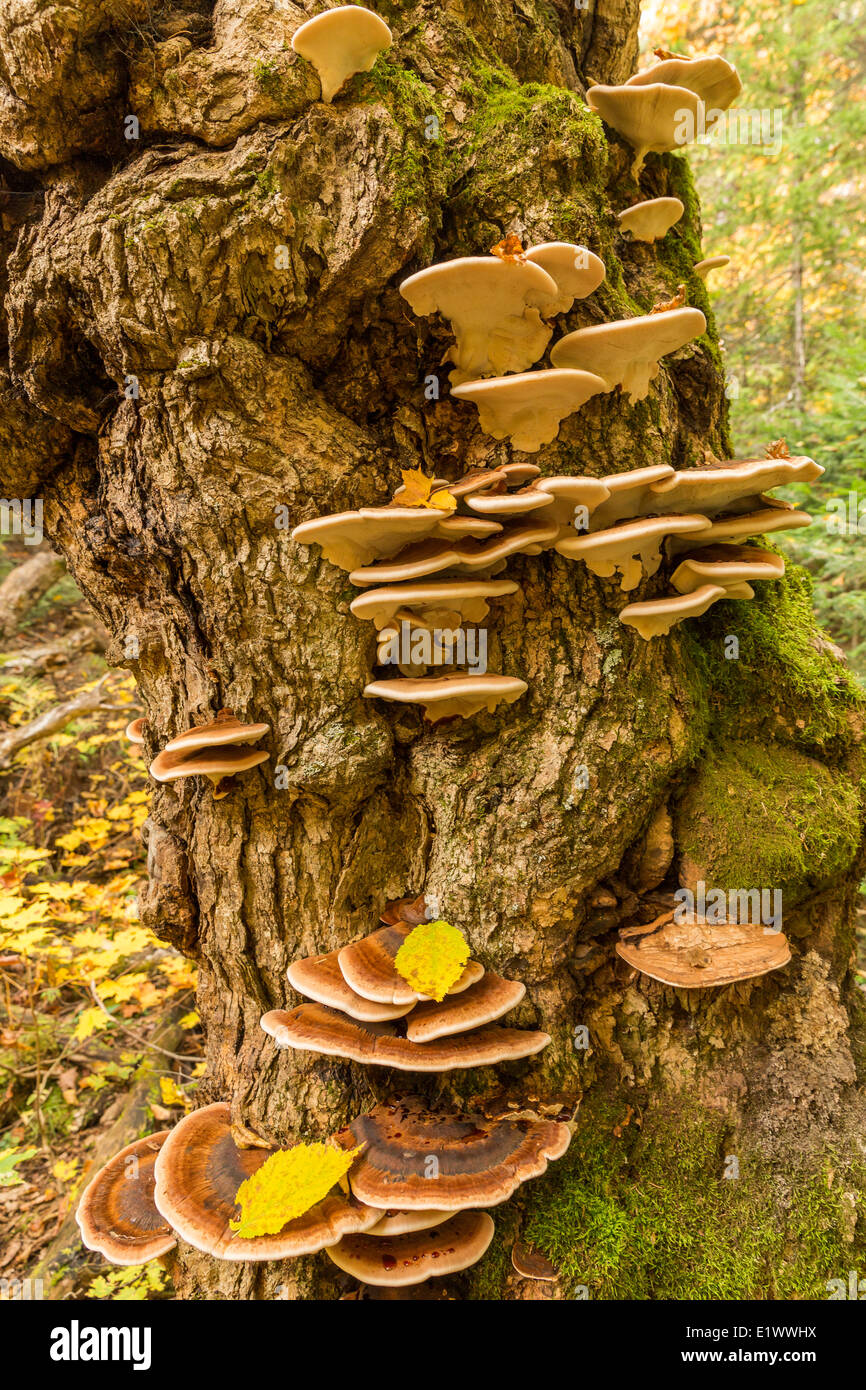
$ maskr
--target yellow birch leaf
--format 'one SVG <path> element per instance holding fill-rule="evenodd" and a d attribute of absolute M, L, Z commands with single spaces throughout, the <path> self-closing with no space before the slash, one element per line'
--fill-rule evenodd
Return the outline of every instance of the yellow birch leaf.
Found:
<path fill-rule="evenodd" d="M 442 1000 L 461 975 L 469 958 L 469 947 L 462 933 L 454 926 L 442 919 L 413 928 L 396 954 L 394 963 L 398 972 L 418 993 L 438 1001 Z"/>
<path fill-rule="evenodd" d="M 278 1233 L 290 1221 L 304 1214 L 324 1198 L 348 1171 L 364 1145 L 350 1151 L 339 1150 L 326 1143 L 299 1144 L 291 1149 L 277 1151 L 254 1173 L 242 1183 L 235 1197 L 242 1212 L 240 1220 L 230 1222 L 231 1229 L 243 1239 Z"/>

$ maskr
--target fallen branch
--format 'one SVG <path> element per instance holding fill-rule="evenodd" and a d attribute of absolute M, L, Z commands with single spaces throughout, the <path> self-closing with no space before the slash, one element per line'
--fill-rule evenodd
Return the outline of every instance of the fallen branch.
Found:
<path fill-rule="evenodd" d="M 27 612 L 66 572 L 65 559 L 49 550 L 44 550 L 37 553 L 16 567 L 0 585 L 0 636 L 8 635 L 15 630 Z"/>
<path fill-rule="evenodd" d="M 7 769 L 17 753 L 37 740 L 49 737 L 62 730 L 70 723 L 83 715 L 117 708 L 107 699 L 103 686 L 108 677 L 104 676 L 95 687 L 81 692 L 68 700 L 54 706 L 20 728 L 14 729 L 0 737 L 0 770 Z"/>
<path fill-rule="evenodd" d="M 66 664 L 81 654 L 90 651 L 105 651 L 107 644 L 107 635 L 93 628 L 80 628 L 62 639 L 22 649 L 0 656 L 0 666 L 4 673 L 19 673 L 44 669 L 50 666 Z"/>

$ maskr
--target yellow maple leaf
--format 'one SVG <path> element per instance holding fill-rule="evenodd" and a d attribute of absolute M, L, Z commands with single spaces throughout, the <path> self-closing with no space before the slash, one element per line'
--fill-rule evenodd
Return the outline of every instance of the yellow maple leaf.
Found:
<path fill-rule="evenodd" d="M 172 1077 L 162 1075 L 159 1079 L 160 1092 L 162 1103 L 167 1106 L 183 1106 L 186 1110 L 189 1106 L 189 1101 Z"/>
<path fill-rule="evenodd" d="M 59 1159 L 53 1165 L 51 1169 L 52 1176 L 65 1183 L 71 1181 L 76 1175 L 80 1165 L 78 1159 Z"/>
<path fill-rule="evenodd" d="M 110 1021 L 106 1014 L 99 1008 L 94 1006 L 84 1009 L 79 1018 L 74 1033 L 75 1040 L 85 1040 L 95 1032 L 105 1028 Z"/>
<path fill-rule="evenodd" d="M 456 500 L 452 494 L 446 489 L 441 489 L 430 495 L 428 506 L 446 512 L 452 512 L 456 510 L 457 504 Z"/>
<path fill-rule="evenodd" d="M 401 976 L 420 994 L 438 1001 L 442 1000 L 461 975 L 469 958 L 469 947 L 462 933 L 454 926 L 442 919 L 433 922 L 419 925 L 410 932 L 396 954 L 394 964 Z"/>
<path fill-rule="evenodd" d="M 331 1188 L 345 1176 L 363 1146 L 349 1151 L 338 1150 L 327 1143 L 300 1144 L 291 1149 L 277 1151 L 254 1173 L 242 1183 L 236 1195 L 236 1200 L 242 1211 L 241 1219 L 230 1222 L 231 1229 L 242 1239 L 277 1233 L 290 1221 L 302 1215 L 326 1197 Z"/>
<path fill-rule="evenodd" d="M 403 482 L 403 495 L 400 499 L 401 504 L 409 507 L 426 505 L 429 498 L 433 479 L 428 478 L 420 469 L 401 470 L 401 475 Z"/>

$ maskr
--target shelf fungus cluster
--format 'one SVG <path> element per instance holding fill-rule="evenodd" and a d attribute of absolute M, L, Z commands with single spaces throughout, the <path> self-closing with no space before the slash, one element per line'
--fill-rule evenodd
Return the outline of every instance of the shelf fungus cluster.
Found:
<path fill-rule="evenodd" d="M 222 709 L 214 720 L 206 724 L 193 727 L 171 740 L 150 764 L 149 773 L 155 780 L 164 783 L 186 778 L 204 776 L 212 783 L 214 800 L 221 800 L 233 789 L 235 776 L 267 761 L 270 753 L 250 746 L 270 731 L 267 723 L 244 724 L 228 709 Z"/>
<path fill-rule="evenodd" d="M 634 75 L 621 85 L 594 85 L 587 90 L 587 105 L 626 140 L 634 149 L 633 176 L 638 179 L 647 153 L 662 153 L 678 149 L 700 137 L 711 134 L 741 91 L 741 84 L 735 68 L 722 57 L 715 55 L 699 58 L 661 54 L 660 61 L 650 68 Z"/>
<path fill-rule="evenodd" d="M 762 976 L 789 963 L 792 955 L 784 933 L 760 923 L 712 922 L 694 913 L 691 921 L 680 921 L 672 908 L 648 924 L 621 928 L 616 946 L 617 955 L 635 969 L 657 981 L 675 988 L 696 989 L 721 986 Z"/>
<path fill-rule="evenodd" d="M 372 622 L 376 630 L 376 665 L 390 669 L 364 687 L 365 697 L 421 705 L 431 722 L 455 716 L 466 717 L 518 699 L 528 687 L 521 678 L 486 671 L 486 634 L 477 631 L 493 603 L 520 592 L 515 581 L 494 578 L 512 555 L 536 555 L 555 541 L 559 525 L 545 514 L 551 497 L 532 485 L 540 470 L 533 464 L 508 463 L 499 468 L 474 470 L 454 482 L 409 473 L 389 505 L 320 517 L 297 526 L 291 534 L 297 543 L 319 545 L 328 561 L 349 572 L 350 582 L 363 591 L 350 605 L 358 620 Z"/>
<path fill-rule="evenodd" d="M 350 77 L 359 72 L 369 71 L 374 65 L 379 54 L 391 46 L 392 36 L 388 25 L 376 14 L 359 5 L 352 4 L 329 9 L 302 24 L 293 34 L 292 47 L 295 53 L 313 64 L 320 77 L 323 103 L 329 104 Z"/>
<path fill-rule="evenodd" d="M 440 1001 L 420 992 L 398 968 L 397 954 L 421 922 L 407 899 L 387 912 L 390 920 L 369 935 L 337 951 L 296 961 L 287 970 L 291 987 L 310 1000 L 291 1009 L 269 1011 L 262 1017 L 261 1026 L 280 1046 L 403 1071 L 436 1073 L 518 1060 L 538 1053 L 551 1042 L 548 1033 L 499 1026 L 498 1021 L 523 1000 L 525 985 L 486 970 L 478 963 L 469 959 Z"/>

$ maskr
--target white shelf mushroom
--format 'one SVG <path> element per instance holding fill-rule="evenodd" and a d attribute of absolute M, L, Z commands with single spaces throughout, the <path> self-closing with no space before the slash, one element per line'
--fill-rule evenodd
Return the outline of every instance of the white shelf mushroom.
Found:
<path fill-rule="evenodd" d="M 691 91 L 714 112 L 727 110 L 742 90 L 742 85 L 735 67 L 719 55 L 710 55 L 700 58 L 688 58 L 668 57 L 647 69 L 630 77 L 625 84 L 629 87 L 639 87 L 661 83 Z"/>
<path fill-rule="evenodd" d="M 448 356 L 455 365 L 449 377 L 453 386 L 482 377 L 524 371 L 543 355 L 553 330 L 543 321 L 540 310 L 558 299 L 560 291 L 553 277 L 532 261 L 504 260 L 492 256 L 460 258 L 426 268 L 403 281 L 399 288 L 415 314 L 423 317 L 438 312 L 450 322 L 456 341 Z"/>
<path fill-rule="evenodd" d="M 646 243 L 653 243 L 666 235 L 670 228 L 680 220 L 684 211 L 684 206 L 681 200 L 675 197 L 661 197 L 640 202 L 619 213 L 618 218 L 622 229 L 629 231 L 635 240 Z"/>
<path fill-rule="evenodd" d="M 376 559 L 391 557 L 411 543 L 425 538 L 456 539 L 467 536 L 482 537 L 494 534 L 501 529 L 495 522 L 468 517 L 454 517 L 433 508 L 392 507 L 364 508 L 357 511 L 327 515 L 302 523 L 291 532 L 292 539 L 304 545 L 319 544 L 328 561 L 347 571 L 366 565 Z"/>
<path fill-rule="evenodd" d="M 292 38 L 292 49 L 313 64 L 319 74 L 322 90 L 322 101 L 329 104 L 347 80 L 355 73 L 369 71 L 374 65 L 378 54 L 391 46 L 392 36 L 390 29 L 378 15 L 358 5 L 344 5 L 325 11 L 301 25 Z"/>
<path fill-rule="evenodd" d="M 631 173 L 637 180 L 647 154 L 651 152 L 662 153 L 677 149 L 693 141 L 702 130 L 704 122 L 704 105 L 697 95 L 683 87 L 654 82 L 649 85 L 595 86 L 588 89 L 586 102 L 607 124 L 624 136 L 635 152 Z"/>
<path fill-rule="evenodd" d="M 472 401 L 478 406 L 481 428 L 495 439 L 510 438 L 513 448 L 532 453 L 556 438 L 563 419 L 580 409 L 590 397 L 608 389 L 604 380 L 590 372 L 570 369 L 549 369 L 490 380 L 465 383 L 454 388 L 451 395 Z"/>
<path fill-rule="evenodd" d="M 567 311 L 572 307 L 574 300 L 586 298 L 595 291 L 605 278 L 606 270 L 602 260 L 586 248 L 572 243 L 550 242 L 532 246 L 525 253 L 525 259 L 539 265 L 553 278 L 559 289 L 558 298 L 542 307 L 542 312 L 547 318 Z"/>
<path fill-rule="evenodd" d="M 695 264 L 693 268 L 695 273 L 704 281 L 706 282 L 708 276 L 712 271 L 725 268 L 729 264 L 731 260 L 730 256 L 723 255 L 707 258 Z"/>
<path fill-rule="evenodd" d="M 686 619 L 703 614 L 709 607 L 720 599 L 729 598 L 730 594 L 720 585 L 707 584 L 688 594 L 655 599 L 629 605 L 621 611 L 619 616 L 622 623 L 634 627 L 645 640 L 650 640 L 654 637 L 667 634 L 671 628 Z"/>
<path fill-rule="evenodd" d="M 529 687 L 520 678 L 489 674 L 457 675 L 433 678 L 385 680 L 370 682 L 363 691 L 365 697 L 423 705 L 427 719 L 433 722 L 455 716 L 468 718 L 484 709 L 492 712 L 499 703 L 511 704 L 521 697 Z"/>
<path fill-rule="evenodd" d="M 680 307 L 667 311 L 596 325 L 573 332 L 560 339 L 551 350 L 551 360 L 556 367 L 591 371 L 604 379 L 611 391 L 617 385 L 636 402 L 648 396 L 651 381 L 658 375 L 661 358 L 701 336 L 706 328 L 706 318 L 700 310 L 690 307 Z"/>
<path fill-rule="evenodd" d="M 696 534 L 710 526 L 709 520 L 701 514 L 663 517 L 646 517 L 605 530 L 583 535 L 561 537 L 553 548 L 566 558 L 584 561 L 592 572 L 602 578 L 612 578 L 616 572 L 622 573 L 621 588 L 627 592 L 640 583 L 643 574 L 652 575 L 659 569 L 662 557 L 662 543 L 670 534 Z"/>

